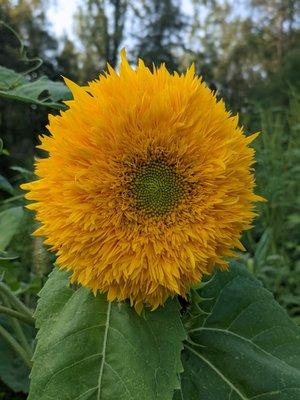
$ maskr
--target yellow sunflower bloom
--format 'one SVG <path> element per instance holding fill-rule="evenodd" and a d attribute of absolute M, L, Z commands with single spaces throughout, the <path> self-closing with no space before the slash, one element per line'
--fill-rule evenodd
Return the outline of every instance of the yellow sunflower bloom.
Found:
<path fill-rule="evenodd" d="M 199 281 L 203 274 L 210 274 L 214 266 L 227 269 L 226 259 L 234 255 L 234 248 L 244 249 L 239 240 L 242 230 L 250 228 L 254 216 L 253 203 L 262 199 L 252 192 L 255 185 L 252 169 L 254 150 L 247 146 L 257 135 L 246 137 L 238 123 L 238 117 L 227 112 L 223 101 L 218 101 L 212 91 L 195 75 L 193 66 L 184 74 L 169 74 L 164 65 L 151 72 L 140 59 L 136 69 L 130 68 L 124 50 L 121 54 L 122 59 L 119 74 L 108 65 L 108 72 L 86 86 L 81 87 L 66 79 L 66 83 L 72 92 L 74 99 L 67 102 L 69 109 L 57 116 L 50 115 L 48 128 L 52 136 L 42 136 L 40 148 L 49 153 L 49 157 L 36 161 L 36 174 L 40 179 L 22 186 L 29 191 L 27 198 L 36 202 L 28 206 L 35 210 L 41 226 L 34 234 L 46 237 L 45 241 L 57 255 L 57 265 L 72 271 L 72 280 L 96 291 L 106 292 L 109 301 L 129 299 L 139 312 L 145 303 L 154 308 L 164 303 L 169 296 L 180 295 L 185 296 L 191 285 Z"/>

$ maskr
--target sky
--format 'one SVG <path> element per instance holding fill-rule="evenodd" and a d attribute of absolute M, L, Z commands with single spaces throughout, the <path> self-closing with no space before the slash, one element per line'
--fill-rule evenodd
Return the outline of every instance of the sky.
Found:
<path fill-rule="evenodd" d="M 73 17 L 75 12 L 82 0 L 55 0 L 55 3 L 51 2 L 49 7 L 47 11 L 47 18 L 51 25 L 51 29 L 55 34 L 57 36 L 63 36 L 65 33 L 70 39 L 74 39 L 73 26 Z M 191 0 L 182 0 L 181 5 L 182 9 L 185 13 L 190 14 L 192 10 Z"/>
<path fill-rule="evenodd" d="M 79 0 L 56 0 L 54 5 L 51 1 L 51 4 L 47 11 L 47 18 L 51 25 L 51 30 L 54 31 L 57 36 L 61 36 L 67 34 L 71 39 L 73 36 L 73 17 L 79 3 Z"/>

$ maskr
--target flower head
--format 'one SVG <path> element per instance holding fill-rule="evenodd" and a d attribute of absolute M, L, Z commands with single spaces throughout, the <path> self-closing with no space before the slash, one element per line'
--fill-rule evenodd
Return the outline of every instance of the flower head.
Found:
<path fill-rule="evenodd" d="M 254 215 L 252 203 L 261 199 L 253 193 L 254 179 L 251 168 L 255 151 L 247 146 L 257 135 L 246 137 L 238 123 L 238 118 L 226 111 L 223 101 L 218 101 L 212 91 L 196 76 L 192 67 L 184 74 L 169 74 L 163 64 L 152 72 L 140 60 L 136 69 L 130 67 L 123 52 L 119 74 L 108 65 L 108 71 L 83 88 L 66 79 L 74 99 L 68 102 L 69 109 L 58 116 L 50 115 L 48 129 L 52 135 L 42 137 L 40 147 L 49 153 L 49 157 L 37 160 L 36 173 L 39 179 L 23 186 L 28 191 L 27 198 L 36 202 L 28 206 L 35 210 L 41 226 L 35 233 L 46 237 L 45 241 L 57 255 L 57 264 L 72 271 L 72 280 L 97 291 L 107 292 L 108 301 L 129 299 L 138 311 L 146 303 L 154 308 L 164 303 L 168 296 L 179 294 L 185 296 L 191 285 L 199 281 L 203 274 L 210 274 L 215 265 L 223 269 L 227 267 L 227 258 L 234 255 L 234 248 L 244 249 L 239 240 L 243 230 L 250 228 Z"/>

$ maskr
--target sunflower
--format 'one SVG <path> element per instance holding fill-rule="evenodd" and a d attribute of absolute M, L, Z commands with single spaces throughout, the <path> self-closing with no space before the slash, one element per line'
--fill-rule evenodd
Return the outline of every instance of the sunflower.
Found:
<path fill-rule="evenodd" d="M 36 164 L 37 180 L 22 186 L 29 191 L 27 198 L 36 202 L 27 206 L 34 210 L 41 225 L 35 234 L 45 237 L 45 242 L 57 255 L 57 266 L 72 271 L 72 280 L 96 291 L 106 292 L 108 301 L 129 299 L 139 312 L 146 303 L 154 309 L 165 302 L 168 297 L 176 295 L 186 296 L 191 285 L 197 283 L 204 274 L 210 274 L 215 266 L 226 270 L 229 258 L 235 255 L 234 249 L 244 249 L 239 240 L 243 230 L 250 228 L 254 216 L 253 203 L 262 199 L 252 192 L 255 185 L 252 169 L 254 150 L 248 146 L 257 135 L 246 137 L 238 123 L 238 117 L 225 110 L 225 106 L 195 73 L 193 65 L 183 74 L 170 74 L 164 65 L 150 71 L 140 59 L 136 69 L 131 68 L 123 50 L 119 74 L 109 66 L 99 79 L 81 87 L 67 79 L 65 80 L 73 95 L 73 100 L 66 102 L 68 109 L 57 116 L 50 115 L 48 129 L 51 135 L 41 137 L 40 148 L 49 153 L 48 158 L 39 159 Z"/>

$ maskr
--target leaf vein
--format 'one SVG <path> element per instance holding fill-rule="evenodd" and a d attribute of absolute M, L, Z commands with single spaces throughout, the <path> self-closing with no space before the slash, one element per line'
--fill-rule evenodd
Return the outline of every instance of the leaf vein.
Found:
<path fill-rule="evenodd" d="M 209 365 L 211 369 L 219 375 L 227 384 L 233 390 L 239 395 L 242 400 L 250 400 L 249 398 L 244 396 L 240 391 L 239 389 L 235 387 L 233 383 L 225 376 L 224 376 L 222 372 L 208 360 L 203 356 L 198 353 L 193 349 L 187 345 L 184 346 L 188 349 L 188 350 L 194 354 L 208 365 Z"/>
<path fill-rule="evenodd" d="M 261 299 L 250 303 L 237 314 L 237 315 L 229 325 L 226 329 L 226 330 L 230 331 L 230 329 L 235 322 L 253 305 L 261 302 L 263 300 Z"/>
<path fill-rule="evenodd" d="M 278 394 L 282 393 L 287 390 L 296 390 L 300 392 L 300 388 L 295 387 L 291 387 L 287 388 L 287 387 L 285 388 L 280 390 L 274 391 L 270 391 L 259 394 L 254 396 L 248 399 L 250 400 L 259 399 L 257 398 L 261 397 L 265 395 L 272 394 Z"/>
<path fill-rule="evenodd" d="M 94 387 L 93 387 L 80 394 L 80 395 L 73 399 L 74 400 L 80 400 L 80 398 L 81 398 L 89 392 L 90 392 L 97 389 L 97 386 L 96 386 Z"/>
<path fill-rule="evenodd" d="M 102 357 L 99 374 L 98 381 L 98 391 L 97 400 L 100 400 L 101 398 L 101 386 L 103 375 L 104 367 L 105 363 L 106 351 L 107 340 L 109 327 L 111 310 L 111 304 L 109 301 L 107 311 L 107 316 L 105 325 L 105 329 L 103 342 L 102 351 Z"/>
<path fill-rule="evenodd" d="M 191 330 L 190 333 L 198 331 L 202 331 L 204 330 L 217 332 L 232 335 L 237 337 L 244 341 L 245 341 L 251 344 L 262 352 L 273 358 L 277 360 L 281 363 L 287 366 L 292 369 L 300 375 L 300 371 L 293 367 L 283 360 L 280 359 L 271 353 L 270 353 L 261 347 L 259 346 L 250 339 L 244 337 L 232 331 L 229 331 L 224 329 L 216 328 L 205 327 L 202 327 Z"/>
<path fill-rule="evenodd" d="M 208 314 L 204 319 L 202 323 L 202 326 L 206 326 L 205 325 L 210 316 L 214 311 L 220 299 L 222 294 L 227 287 L 228 286 L 235 280 L 240 277 L 238 276 L 236 276 L 225 284 L 223 288 L 219 291 L 218 295 L 215 300 L 215 302 L 212 308 Z"/>
<path fill-rule="evenodd" d="M 87 360 L 95 357 L 100 356 L 103 354 L 101 353 L 97 353 L 84 358 L 73 363 L 59 370 L 53 374 L 45 385 L 44 388 L 44 392 L 51 382 L 57 375 L 66 370 L 75 366 L 76 365 L 78 365 Z"/>
<path fill-rule="evenodd" d="M 111 365 L 106 362 L 105 361 L 105 365 L 109 367 L 114 374 L 117 375 L 117 376 L 122 383 L 126 390 L 126 391 L 130 396 L 130 398 L 134 400 L 134 398 L 128 388 L 124 380 L 121 376 Z"/>

